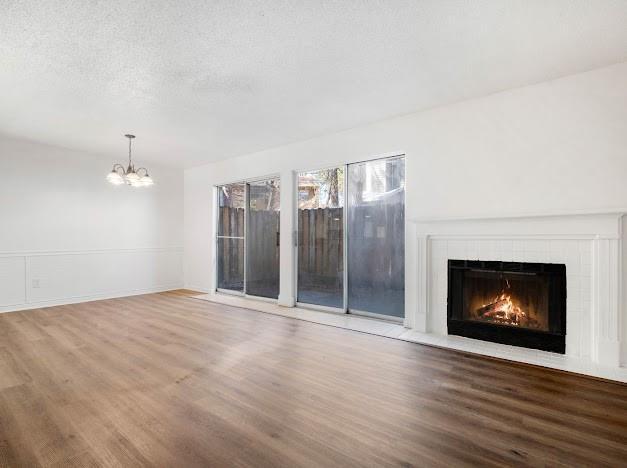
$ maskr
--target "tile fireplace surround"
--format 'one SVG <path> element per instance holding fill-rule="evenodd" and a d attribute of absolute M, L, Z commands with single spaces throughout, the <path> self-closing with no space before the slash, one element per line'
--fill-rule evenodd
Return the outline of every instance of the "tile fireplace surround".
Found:
<path fill-rule="evenodd" d="M 622 247 L 622 212 L 597 213 L 503 218 L 420 220 L 408 224 L 408 258 L 418 258 L 415 267 L 407 270 L 406 285 L 415 284 L 417 288 L 406 288 L 406 325 L 417 333 L 431 338 L 422 340 L 441 345 L 519 361 L 537 363 L 573 371 L 612 378 L 613 375 L 624 377 L 626 369 L 621 367 Z M 451 336 L 447 336 L 447 263 L 449 259 L 519 262 L 558 263 L 566 265 L 567 297 L 566 318 L 566 351 L 563 355 Z"/>

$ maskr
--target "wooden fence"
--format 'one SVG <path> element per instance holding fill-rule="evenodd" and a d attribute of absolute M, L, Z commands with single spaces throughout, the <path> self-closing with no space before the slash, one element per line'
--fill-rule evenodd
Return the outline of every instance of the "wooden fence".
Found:
<path fill-rule="evenodd" d="M 242 289 L 244 278 L 244 255 L 245 241 L 247 250 L 246 254 L 248 266 L 247 275 L 247 292 L 251 294 L 272 297 L 278 296 L 279 273 L 279 226 L 280 220 L 278 211 L 261 211 L 251 210 L 248 214 L 248 235 L 246 239 L 218 239 L 218 287 L 229 289 Z M 219 236 L 244 237 L 244 222 L 246 214 L 244 208 L 221 207 L 219 213 Z"/>
<path fill-rule="evenodd" d="M 343 227 L 344 223 L 343 216 L 345 211 L 341 208 L 326 208 L 322 209 L 307 209 L 298 211 L 298 229 L 299 233 L 298 252 L 298 273 L 301 286 L 317 285 L 319 287 L 337 287 L 341 284 L 343 277 Z"/>
<path fill-rule="evenodd" d="M 279 236 L 280 228 L 280 211 L 268 211 L 264 210 L 260 211 L 252 210 L 248 214 L 247 257 L 247 293 L 260 296 L 277 298 L 279 293 L 279 265 L 280 255 L 279 248 L 280 240 Z"/>
<path fill-rule="evenodd" d="M 348 265 L 351 283 L 356 287 L 364 288 L 376 284 L 379 288 L 402 289 L 404 282 L 404 210 L 402 206 L 394 204 L 355 207 L 351 209 L 351 228 L 349 232 L 349 254 Z M 314 284 L 321 286 L 336 287 L 341 283 L 343 275 L 343 239 L 344 211 L 341 207 L 298 210 L 298 268 L 299 282 Z M 250 211 L 248 218 L 247 248 L 249 292 L 255 281 L 260 281 L 259 287 L 278 287 L 279 263 L 279 211 Z M 218 245 L 219 283 L 226 287 L 243 283 L 244 273 L 244 240 L 224 239 Z M 224 207 L 220 209 L 220 236 L 244 236 L 244 209 Z"/>

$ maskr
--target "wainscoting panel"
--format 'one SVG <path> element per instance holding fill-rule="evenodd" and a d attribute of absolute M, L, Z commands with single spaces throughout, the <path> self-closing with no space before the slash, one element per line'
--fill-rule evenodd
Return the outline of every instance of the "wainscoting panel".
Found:
<path fill-rule="evenodd" d="M 18 254 L 0 254 L 0 312 L 59 304 L 130 295 L 179 288 L 183 285 L 182 248 L 171 249 L 142 249 L 60 252 L 33 252 Z"/>
<path fill-rule="evenodd" d="M 16 256 L 14 257 L 8 257 L 4 258 L 0 257 L 0 307 L 12 306 L 13 305 L 25 303 L 25 257 Z"/>

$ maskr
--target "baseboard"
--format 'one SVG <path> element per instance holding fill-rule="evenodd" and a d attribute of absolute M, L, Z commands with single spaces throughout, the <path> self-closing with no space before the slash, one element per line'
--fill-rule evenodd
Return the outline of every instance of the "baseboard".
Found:
<path fill-rule="evenodd" d="M 205 287 L 197 285 L 191 284 L 185 284 L 184 288 L 183 289 L 191 290 L 192 291 L 196 291 L 200 293 L 209 294 L 210 290 Z"/>
<path fill-rule="evenodd" d="M 0 313 L 4 313 L 44 308 L 49 307 L 89 302 L 100 300 L 134 296 L 146 294 L 162 292 L 185 288 L 182 284 L 173 284 L 171 285 L 165 285 L 149 288 L 121 291 L 105 293 L 94 295 L 69 297 L 65 298 L 48 301 L 25 303 L 0 307 Z"/>

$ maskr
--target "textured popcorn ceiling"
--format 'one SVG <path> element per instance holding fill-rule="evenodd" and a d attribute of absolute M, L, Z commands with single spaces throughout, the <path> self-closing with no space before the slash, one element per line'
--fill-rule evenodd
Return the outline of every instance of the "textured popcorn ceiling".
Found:
<path fill-rule="evenodd" d="M 124 157 L 126 146 L 122 133 L 135 132 L 137 159 L 187 167 L 288 143 L 394 116 L 627 60 L 627 0 L 588 0 L 478 0 L 456 1 L 351 0 L 185 1 L 104 0 L 24 1 L 0 0 L 0 133 L 100 153 L 112 158 Z"/>

